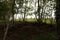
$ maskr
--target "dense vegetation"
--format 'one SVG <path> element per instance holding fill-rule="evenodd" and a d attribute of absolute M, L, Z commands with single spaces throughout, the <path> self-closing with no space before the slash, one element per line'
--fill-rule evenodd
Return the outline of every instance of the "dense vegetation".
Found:
<path fill-rule="evenodd" d="M 1 32 L 0 33 L 1 37 L 0 35 L 0 40 L 56 40 L 57 39 L 56 35 L 57 37 L 56 28 L 57 22 L 56 18 L 57 20 L 56 16 L 56 12 L 55 14 L 56 10 L 56 0 L 0 0 L 0 30 Z"/>

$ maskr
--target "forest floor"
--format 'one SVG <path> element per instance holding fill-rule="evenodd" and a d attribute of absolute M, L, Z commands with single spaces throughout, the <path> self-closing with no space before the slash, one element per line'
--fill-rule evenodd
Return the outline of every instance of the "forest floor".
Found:
<path fill-rule="evenodd" d="M 6 38 L 6 40 L 56 40 L 57 38 L 56 27 L 55 26 L 51 24 L 39 23 L 34 23 L 24 22 L 26 23 L 20 22 L 16 22 L 18 23 L 14 23 L 14 25 L 11 25 L 10 23 L 8 31 Z M 6 25 L 4 23 L 0 23 L 0 40 L 3 40 L 3 37 L 6 29 Z"/>

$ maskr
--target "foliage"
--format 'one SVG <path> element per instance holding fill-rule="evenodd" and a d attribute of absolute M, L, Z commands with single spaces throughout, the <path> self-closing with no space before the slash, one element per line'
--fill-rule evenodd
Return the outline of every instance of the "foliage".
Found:
<path fill-rule="evenodd" d="M 55 0 L 46 0 L 46 1 L 45 0 L 41 0 L 39 1 L 39 8 L 38 8 L 38 0 L 15 0 L 15 4 L 14 7 L 12 6 L 12 0 L 10 0 L 6 2 L 6 1 L 0 2 L 0 4 L 1 6 L 0 6 L 0 14 L 2 17 L 3 15 L 7 15 L 7 12 L 8 14 L 10 13 L 10 15 L 13 15 L 13 13 L 12 13 L 12 7 L 13 7 L 13 10 L 15 10 L 15 11 L 13 11 L 14 12 L 14 16 L 15 14 L 20 14 L 21 17 L 22 17 L 22 19 L 26 20 L 26 18 L 29 14 L 31 16 L 34 14 L 35 18 L 37 21 L 38 17 L 42 18 L 40 20 L 43 19 L 43 20 L 47 18 L 52 18 L 53 17 L 53 18 L 56 16 L 54 15 L 54 17 L 52 16 L 54 12 L 55 13 L 55 6 L 56 6 Z M 38 9 L 40 9 L 40 11 L 39 11 L 39 15 L 38 15 Z M 18 20 L 20 20 L 20 18 Z M 3 11 L 5 11 L 3 12 Z M 9 13 L 8 12 L 9 11 Z M 8 2 L 8 3 L 7 2 Z M 40 15 L 40 16 L 39 16 Z"/>
<path fill-rule="evenodd" d="M 5 2 L 0 2 L 0 16 L 7 15 L 7 13 L 9 9 L 7 5 L 8 4 L 3 3 Z"/>

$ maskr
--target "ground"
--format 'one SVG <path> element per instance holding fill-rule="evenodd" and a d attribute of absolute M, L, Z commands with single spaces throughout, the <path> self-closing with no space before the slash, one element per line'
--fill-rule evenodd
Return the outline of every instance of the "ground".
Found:
<path fill-rule="evenodd" d="M 56 35 L 57 37 L 56 31 L 56 27 L 55 29 L 54 25 L 42 23 L 43 24 L 39 23 L 30 23 L 26 22 L 24 23 L 16 22 L 18 23 L 14 23 L 13 27 L 10 23 L 8 31 L 6 38 L 6 40 L 56 40 L 57 39 Z M 0 40 L 3 40 L 3 38 L 6 27 L 5 23 L 0 23 Z"/>

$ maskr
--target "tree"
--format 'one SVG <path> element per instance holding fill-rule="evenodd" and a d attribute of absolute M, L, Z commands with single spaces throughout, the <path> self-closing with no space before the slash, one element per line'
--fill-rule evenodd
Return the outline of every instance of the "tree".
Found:
<path fill-rule="evenodd" d="M 5 16 L 8 15 L 8 11 L 9 9 L 7 3 L 6 5 L 4 0 L 3 2 L 0 2 L 0 17 L 4 17 L 2 18 L 5 19 Z"/>
<path fill-rule="evenodd" d="M 57 3 L 56 6 L 56 17 L 57 29 L 58 40 L 60 40 L 60 0 L 57 0 L 56 3 Z"/>
<path fill-rule="evenodd" d="M 13 21 L 12 21 L 14 25 L 14 19 L 15 9 L 14 11 L 15 5 L 15 0 L 12 0 L 11 4 L 12 4 L 11 6 L 12 18 Z"/>
<path fill-rule="evenodd" d="M 24 14 L 23 21 L 25 21 L 25 18 L 26 14 L 25 16 L 26 12 L 26 5 L 27 1 L 26 0 L 24 1 L 25 3 L 24 10 Z"/>
<path fill-rule="evenodd" d="M 4 0 L 4 2 L 3 0 L 1 4 L 0 2 L 0 7 L 1 17 L 2 15 L 5 19 L 6 23 L 6 31 L 5 29 L 6 32 L 4 34 L 3 40 L 5 40 L 7 33 L 9 25 L 9 8 L 7 4 L 7 0 Z"/>
<path fill-rule="evenodd" d="M 41 22 L 40 13 L 41 6 L 40 5 L 40 1 L 38 0 L 38 10 L 37 8 L 38 16 L 38 22 Z"/>

